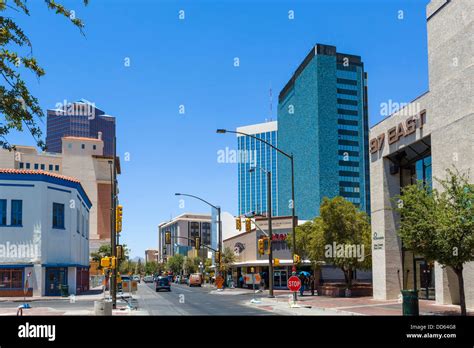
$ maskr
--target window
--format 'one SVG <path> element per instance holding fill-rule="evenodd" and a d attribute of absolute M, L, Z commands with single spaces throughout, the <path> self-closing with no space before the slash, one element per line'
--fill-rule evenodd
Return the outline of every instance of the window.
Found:
<path fill-rule="evenodd" d="M 30 163 L 26 163 L 26 169 L 30 169 Z"/>
<path fill-rule="evenodd" d="M 37 170 L 39 169 L 39 167 L 38 163 L 35 163 L 34 165 L 34 169 Z"/>
<path fill-rule="evenodd" d="M 41 164 L 41 170 L 45 170 L 45 164 Z"/>
<path fill-rule="evenodd" d="M 52 227 L 58 229 L 64 229 L 64 204 L 57 203 L 53 203 L 53 216 Z"/>
<path fill-rule="evenodd" d="M 24 168 L 24 163 L 22 162 L 19 163 L 19 168 L 22 169 Z"/>
<path fill-rule="evenodd" d="M 0 269 L 0 288 L 3 289 L 21 289 L 22 287 L 23 270 L 21 269 Z"/>
<path fill-rule="evenodd" d="M 7 200 L 5 199 L 1 199 L 0 202 L 0 226 L 5 226 L 6 224 L 6 216 L 7 212 L 6 210 L 7 204 Z"/>
<path fill-rule="evenodd" d="M 55 165 L 55 171 L 59 171 L 59 165 Z"/>
<path fill-rule="evenodd" d="M 22 226 L 22 200 L 12 200 L 11 203 L 11 225 L 14 226 Z"/>
<path fill-rule="evenodd" d="M 53 170 L 53 166 L 51 163 L 49 166 L 49 171 L 52 171 Z"/>
<path fill-rule="evenodd" d="M 76 229 L 77 233 L 80 233 L 80 210 L 78 209 L 76 210 L 77 214 L 76 225 Z"/>
<path fill-rule="evenodd" d="M 81 148 L 84 149 L 85 149 L 85 144 L 81 144 Z"/>
<path fill-rule="evenodd" d="M 96 150 L 96 145 L 93 145 L 93 150 Z"/>

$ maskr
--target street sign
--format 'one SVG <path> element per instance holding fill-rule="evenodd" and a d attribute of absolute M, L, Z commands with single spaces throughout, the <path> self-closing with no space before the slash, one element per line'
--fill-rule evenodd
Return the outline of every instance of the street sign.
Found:
<path fill-rule="evenodd" d="M 224 278 L 220 275 L 216 277 L 216 284 L 218 289 L 222 289 L 224 284 Z"/>
<path fill-rule="evenodd" d="M 301 287 L 301 282 L 299 278 L 295 276 L 291 276 L 288 280 L 288 284 L 287 284 L 289 289 L 293 292 L 297 292 Z"/>

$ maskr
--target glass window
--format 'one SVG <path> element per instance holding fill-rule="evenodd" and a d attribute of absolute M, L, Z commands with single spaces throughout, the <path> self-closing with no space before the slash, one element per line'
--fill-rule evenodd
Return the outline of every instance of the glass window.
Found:
<path fill-rule="evenodd" d="M 77 212 L 76 227 L 77 233 L 80 233 L 80 210 L 78 209 L 75 211 Z"/>
<path fill-rule="evenodd" d="M 64 204 L 57 203 L 53 203 L 53 216 L 52 227 L 55 228 L 60 229 L 64 229 Z"/>
<path fill-rule="evenodd" d="M 85 144 L 81 144 L 81 148 L 84 149 L 85 149 Z"/>
<path fill-rule="evenodd" d="M 19 168 L 22 169 L 24 168 L 24 163 L 22 162 L 19 163 Z"/>
<path fill-rule="evenodd" d="M 93 145 L 93 150 L 96 150 L 96 145 Z"/>
<path fill-rule="evenodd" d="M 39 167 L 38 163 L 35 163 L 34 165 L 34 169 L 37 170 L 39 169 Z"/>
<path fill-rule="evenodd" d="M 21 289 L 22 287 L 23 270 L 21 269 L 0 269 L 0 289 Z"/>
<path fill-rule="evenodd" d="M 41 164 L 41 170 L 45 170 L 45 164 Z"/>
<path fill-rule="evenodd" d="M 22 200 L 12 200 L 11 205 L 11 225 L 14 226 L 21 226 L 22 224 Z"/>
<path fill-rule="evenodd" d="M 7 204 L 7 200 L 5 199 L 0 199 L 0 226 L 5 226 L 6 224 L 6 218 L 7 210 L 6 212 Z"/>
<path fill-rule="evenodd" d="M 59 171 L 59 165 L 55 165 L 55 171 Z"/>
<path fill-rule="evenodd" d="M 30 163 L 26 163 L 26 169 L 30 169 Z"/>
<path fill-rule="evenodd" d="M 49 171 L 52 171 L 53 170 L 53 166 L 51 163 L 49 166 Z"/>

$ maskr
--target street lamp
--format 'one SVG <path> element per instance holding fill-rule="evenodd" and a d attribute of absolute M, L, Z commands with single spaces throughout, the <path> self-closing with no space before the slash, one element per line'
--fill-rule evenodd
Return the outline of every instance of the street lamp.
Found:
<path fill-rule="evenodd" d="M 218 246 L 219 256 L 223 255 L 222 254 L 222 234 L 221 213 L 221 208 L 212 204 L 205 200 L 199 197 L 193 195 L 182 193 L 175 193 L 175 196 L 185 196 L 194 198 L 199 200 L 205 203 L 213 208 L 217 210 L 218 218 L 218 230 L 219 228 L 218 235 Z M 216 262 L 216 268 L 218 263 L 219 268 L 218 269 L 220 274 L 220 260 L 215 260 Z"/>
<path fill-rule="evenodd" d="M 291 161 L 291 186 L 292 196 L 291 200 L 292 216 L 292 231 L 293 253 L 293 266 L 296 270 L 296 265 L 294 259 L 295 259 L 294 255 L 296 254 L 296 242 L 295 219 L 295 208 L 294 185 L 294 158 L 293 154 L 289 154 L 281 150 L 275 146 L 268 142 L 253 135 L 242 132 L 223 129 L 217 129 L 215 133 L 221 134 L 230 133 L 243 135 L 264 143 L 283 155 Z M 296 292 L 294 292 L 294 298 L 296 301 Z"/>
<path fill-rule="evenodd" d="M 268 226 L 269 246 L 270 244 L 269 251 L 269 297 L 272 298 L 274 297 L 273 286 L 273 266 L 272 235 L 273 237 L 272 230 L 272 202 L 271 179 L 271 171 L 268 171 L 260 167 L 254 167 L 249 170 L 250 173 L 254 173 L 256 168 L 259 168 L 261 171 L 266 173 L 267 177 L 267 210 Z"/>

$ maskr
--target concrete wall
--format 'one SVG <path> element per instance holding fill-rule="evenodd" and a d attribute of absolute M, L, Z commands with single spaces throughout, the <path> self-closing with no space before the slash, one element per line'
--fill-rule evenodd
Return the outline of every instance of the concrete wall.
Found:
<path fill-rule="evenodd" d="M 397 298 L 403 279 L 401 275 L 401 244 L 396 232 L 398 220 L 393 210 L 395 204 L 390 198 L 399 193 L 399 174 L 393 175 L 389 173 L 390 162 L 385 156 L 430 135 L 431 145 L 433 186 L 439 189 L 440 185 L 434 178 L 444 178 L 446 169 L 455 166 L 461 170 L 471 170 L 471 181 L 474 181 L 474 144 L 472 134 L 474 134 L 474 103 L 472 85 L 474 78 L 474 50 L 472 40 L 474 35 L 473 26 L 474 1 L 462 0 L 448 2 L 440 0 L 428 3 L 427 11 L 428 23 L 429 91 L 411 103 L 410 107 L 415 110 L 426 110 L 426 124 L 415 132 L 392 145 L 388 145 L 387 138 L 381 151 L 371 155 L 371 182 L 372 228 L 379 239 L 373 240 L 373 256 L 374 298 L 381 299 Z M 435 265 L 436 301 L 440 303 L 459 303 L 457 281 L 452 272 Z M 406 120 L 408 116 L 416 115 L 416 112 L 407 112 L 407 108 L 399 111 L 372 128 L 370 134 L 371 139 L 383 133 L 387 134 L 387 130 Z M 472 263 L 467 265 L 464 273 L 467 305 L 474 308 L 474 267 Z M 383 243 L 383 248 L 375 250 L 374 245 Z"/>

